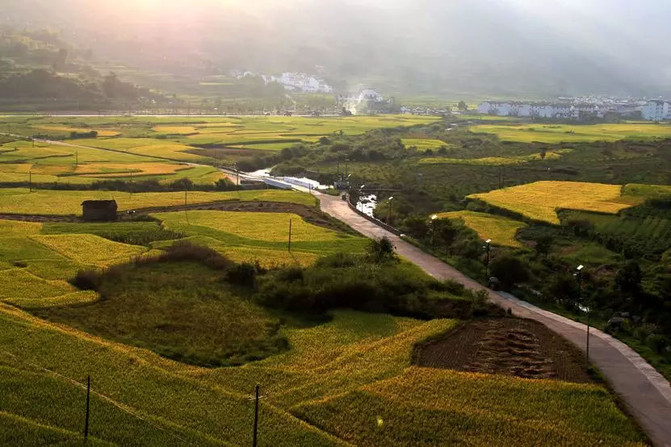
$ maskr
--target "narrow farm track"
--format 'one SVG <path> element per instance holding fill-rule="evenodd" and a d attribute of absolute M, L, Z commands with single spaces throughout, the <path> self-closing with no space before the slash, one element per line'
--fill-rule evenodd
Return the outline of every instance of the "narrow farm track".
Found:
<path fill-rule="evenodd" d="M 590 342 L 590 360 L 601 372 L 614 390 L 620 397 L 629 411 L 647 434 L 656 447 L 671 447 L 671 387 L 668 381 L 634 351 L 623 343 L 600 331 L 592 328 Z M 586 327 L 582 324 L 541 309 L 505 293 L 497 293 L 485 287 L 448 265 L 384 229 L 360 216 L 350 209 L 346 201 L 340 198 L 314 192 L 320 200 L 322 211 L 344 222 L 357 231 L 370 238 L 388 237 L 393 243 L 399 255 L 416 264 L 433 277 L 443 280 L 449 279 L 457 281 L 474 290 L 484 290 L 488 292 L 490 300 L 505 309 L 510 308 L 514 315 L 538 321 L 584 350 L 586 338 Z"/>

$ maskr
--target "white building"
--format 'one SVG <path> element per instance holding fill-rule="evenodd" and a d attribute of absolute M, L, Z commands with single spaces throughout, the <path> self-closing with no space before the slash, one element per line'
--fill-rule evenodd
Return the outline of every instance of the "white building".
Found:
<path fill-rule="evenodd" d="M 553 103 L 547 103 L 541 102 L 533 103 L 501 101 L 487 101 L 480 104 L 477 109 L 478 113 L 500 116 L 508 116 L 531 117 L 554 119 L 578 119 L 588 115 L 602 117 L 606 109 L 594 104 L 572 104 L 567 102 Z"/>
<path fill-rule="evenodd" d="M 303 73 L 284 72 L 279 76 L 263 76 L 265 83 L 276 82 L 282 85 L 285 89 L 296 92 L 309 93 L 333 93 L 333 88 L 327 84 L 322 79 Z"/>
<path fill-rule="evenodd" d="M 651 121 L 661 121 L 667 119 L 671 119 L 671 104 L 669 101 L 657 100 L 651 100 L 641 107 L 641 112 L 643 119 Z"/>

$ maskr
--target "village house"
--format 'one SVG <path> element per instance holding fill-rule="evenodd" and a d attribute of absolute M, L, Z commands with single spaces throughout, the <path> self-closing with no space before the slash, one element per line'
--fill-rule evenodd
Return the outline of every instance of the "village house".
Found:
<path fill-rule="evenodd" d="M 115 200 L 88 200 L 81 203 L 83 220 L 88 221 L 117 221 L 117 211 L 118 207 Z"/>

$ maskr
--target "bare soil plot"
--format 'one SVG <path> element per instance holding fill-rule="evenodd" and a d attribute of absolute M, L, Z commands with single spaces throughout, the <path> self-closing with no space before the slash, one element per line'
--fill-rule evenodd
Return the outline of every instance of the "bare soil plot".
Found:
<path fill-rule="evenodd" d="M 413 357 L 415 364 L 420 366 L 474 372 L 509 375 L 525 378 L 552 379 L 574 382 L 591 382 L 590 376 L 584 370 L 584 355 L 566 340 L 554 333 L 542 324 L 532 320 L 512 318 L 494 318 L 470 321 L 437 339 L 416 346 Z"/>

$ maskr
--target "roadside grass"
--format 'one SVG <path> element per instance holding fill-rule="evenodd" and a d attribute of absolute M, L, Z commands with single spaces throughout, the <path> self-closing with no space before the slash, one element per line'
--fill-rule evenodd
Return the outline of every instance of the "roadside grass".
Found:
<path fill-rule="evenodd" d="M 470 128 L 471 133 L 482 133 L 496 135 L 500 140 L 529 143 L 535 142 L 546 143 L 608 141 L 616 141 L 624 139 L 650 140 L 664 138 L 671 138 L 671 125 L 665 124 L 621 123 L 616 124 L 573 125 L 553 124 L 490 125 L 477 125 Z"/>
<path fill-rule="evenodd" d="M 566 209 L 588 211 L 610 214 L 616 214 L 622 210 L 640 203 L 644 200 L 636 197 L 623 197 L 621 193 L 622 189 L 621 185 L 613 185 L 594 183 L 555 181 L 540 181 L 538 182 L 491 191 L 487 193 L 473 194 L 469 195 L 468 199 L 478 199 L 492 205 L 518 213 L 532 220 L 541 221 L 556 224 L 560 223 L 557 213 L 557 209 Z"/>
<path fill-rule="evenodd" d="M 439 218 L 458 219 L 463 220 L 465 225 L 469 228 L 475 231 L 482 240 L 491 239 L 494 245 L 498 245 L 512 247 L 522 247 L 521 242 L 516 239 L 517 232 L 521 229 L 527 227 L 525 223 L 504 217 L 485 213 L 464 210 L 460 211 L 441 213 L 437 214 Z"/>
<path fill-rule="evenodd" d="M 317 200 L 309 194 L 294 191 L 276 190 L 253 190 L 226 192 L 210 192 L 196 191 L 182 192 L 130 193 L 125 192 L 96 190 L 82 191 L 35 190 L 31 192 L 26 188 L 5 188 L 0 190 L 0 213 L 21 214 L 66 215 L 81 215 L 81 203 L 86 200 L 116 200 L 120 211 L 132 210 L 151 207 L 157 207 L 180 206 L 185 204 L 185 197 L 188 204 L 203 204 L 221 201 L 262 201 L 294 203 L 310 206 L 315 206 Z"/>

